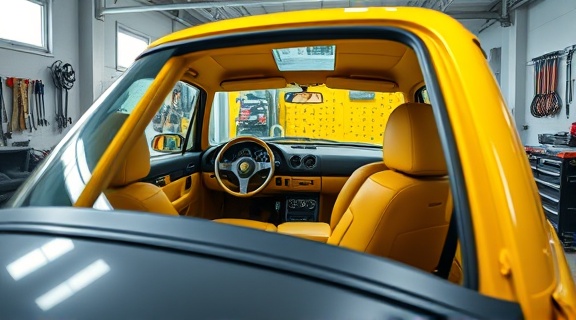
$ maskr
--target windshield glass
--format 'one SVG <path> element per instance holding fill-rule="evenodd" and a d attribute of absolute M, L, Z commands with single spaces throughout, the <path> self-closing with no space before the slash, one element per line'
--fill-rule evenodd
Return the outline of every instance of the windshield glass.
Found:
<path fill-rule="evenodd" d="M 250 135 L 266 140 L 285 141 L 301 141 L 313 143 L 350 143 L 382 145 L 384 128 L 389 115 L 396 107 L 404 102 L 404 95 L 399 92 L 388 93 L 331 89 L 322 85 L 308 87 L 306 92 L 295 92 L 288 90 L 278 89 L 232 92 L 219 92 L 215 95 L 211 109 L 210 130 L 210 143 L 213 145 L 225 142 L 237 136 Z"/>

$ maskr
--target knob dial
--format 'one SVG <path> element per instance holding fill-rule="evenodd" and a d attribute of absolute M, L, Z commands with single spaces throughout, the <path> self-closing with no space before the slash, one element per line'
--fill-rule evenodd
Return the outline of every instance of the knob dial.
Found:
<path fill-rule="evenodd" d="M 288 202 L 288 207 L 292 209 L 296 208 L 297 204 L 295 199 L 289 199 Z"/>
<path fill-rule="evenodd" d="M 316 206 L 316 201 L 311 199 L 307 201 L 307 207 L 309 210 L 313 210 Z"/>
<path fill-rule="evenodd" d="M 306 206 L 306 201 L 302 199 L 300 199 L 299 201 L 298 199 L 298 204 L 300 208 L 305 208 Z"/>

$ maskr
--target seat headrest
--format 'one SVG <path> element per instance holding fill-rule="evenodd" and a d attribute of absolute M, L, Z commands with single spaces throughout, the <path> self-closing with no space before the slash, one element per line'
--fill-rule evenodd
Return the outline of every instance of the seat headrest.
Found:
<path fill-rule="evenodd" d="M 120 187 L 125 186 L 140 180 L 148 175 L 150 170 L 150 153 L 145 135 L 143 134 L 132 147 L 125 158 L 123 159 L 117 172 L 114 176 L 110 184 L 111 187 Z"/>
<path fill-rule="evenodd" d="M 388 120 L 384 135 L 383 154 L 383 159 L 386 166 L 391 169 L 415 176 L 443 176 L 447 174 L 447 168 L 432 108 L 429 104 L 417 103 L 406 103 L 399 106 L 393 111 Z"/>

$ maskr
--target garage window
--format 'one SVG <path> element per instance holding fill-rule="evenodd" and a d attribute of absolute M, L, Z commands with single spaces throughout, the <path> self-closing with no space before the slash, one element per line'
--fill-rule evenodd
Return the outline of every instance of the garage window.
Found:
<path fill-rule="evenodd" d="M 52 0 L 12 0 L 10 1 L 0 1 L 0 47 L 36 53 L 51 53 L 51 8 Z"/>
<path fill-rule="evenodd" d="M 134 30 L 120 24 L 117 24 L 117 52 L 116 54 L 117 70 L 123 71 L 129 67 L 133 63 L 140 53 L 142 53 L 148 46 L 150 42 L 150 38 L 147 36 Z"/>

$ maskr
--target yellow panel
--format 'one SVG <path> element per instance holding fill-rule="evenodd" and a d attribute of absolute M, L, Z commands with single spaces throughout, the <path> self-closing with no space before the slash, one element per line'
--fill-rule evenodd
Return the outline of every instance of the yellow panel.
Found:
<path fill-rule="evenodd" d="M 317 104 L 299 104 L 287 103 L 280 99 L 278 109 L 278 116 L 279 124 L 284 128 L 286 136 L 301 136 L 314 138 L 329 139 L 346 142 L 364 142 L 378 144 L 382 143 L 385 125 L 391 112 L 399 105 L 405 101 L 402 93 L 375 93 L 375 100 L 350 100 L 348 90 L 336 90 L 322 86 L 316 87 L 309 87 L 310 91 L 321 92 L 324 97 L 324 102 Z M 241 93 L 232 91 L 228 96 L 230 109 L 229 114 L 229 125 L 230 139 L 236 136 L 236 118 L 239 112 L 239 105 L 235 100 Z M 279 96 L 284 96 L 282 91 Z"/>

